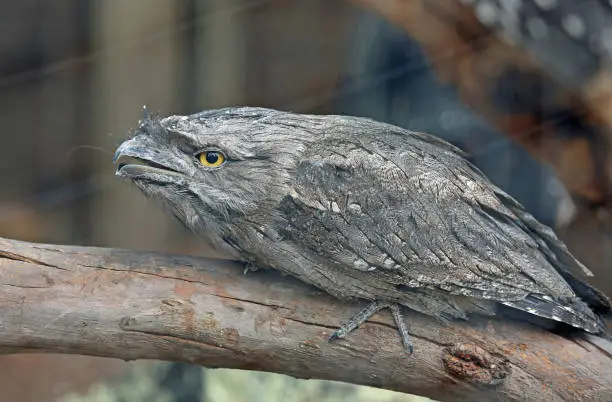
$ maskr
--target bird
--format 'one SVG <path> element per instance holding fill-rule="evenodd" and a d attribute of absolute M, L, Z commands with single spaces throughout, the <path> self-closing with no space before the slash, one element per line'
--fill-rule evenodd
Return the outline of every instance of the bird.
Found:
<path fill-rule="evenodd" d="M 610 299 L 583 279 L 593 275 L 568 249 L 551 228 L 537 221 L 522 205 L 491 182 L 460 149 L 435 136 L 358 116 L 303 114 L 261 107 L 242 106 L 208 110 L 190 115 L 145 116 L 115 152 L 116 175 L 134 184 L 146 197 L 157 201 L 195 234 L 207 240 L 214 248 L 247 266 L 282 271 L 339 299 L 365 301 L 365 306 L 340 326 L 328 339 L 344 338 L 381 309 L 390 309 L 405 348 L 412 354 L 414 349 L 405 318 L 405 308 L 448 322 L 455 319 L 469 320 L 470 315 L 496 316 L 501 306 L 594 334 L 608 334 L 601 315 L 610 312 Z"/>

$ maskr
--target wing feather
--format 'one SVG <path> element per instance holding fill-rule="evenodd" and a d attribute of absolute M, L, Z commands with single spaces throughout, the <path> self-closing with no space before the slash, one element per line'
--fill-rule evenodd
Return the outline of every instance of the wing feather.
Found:
<path fill-rule="evenodd" d="M 402 133 L 389 132 L 376 135 L 353 136 L 350 140 L 329 135 L 312 147 L 304 156 L 297 167 L 294 188 L 290 196 L 299 208 L 286 220 L 291 222 L 284 236 L 299 246 L 309 248 L 318 255 L 334 262 L 337 269 L 366 271 L 378 280 L 410 289 L 438 289 L 452 294 L 492 299 L 502 302 L 520 301 L 535 295 L 553 306 L 581 303 L 560 271 L 565 272 L 581 266 L 549 229 L 538 223 L 513 199 L 494 186 L 453 147 L 443 147 L 425 135 L 413 136 Z M 513 304 L 518 308 L 534 304 L 522 301 Z"/>

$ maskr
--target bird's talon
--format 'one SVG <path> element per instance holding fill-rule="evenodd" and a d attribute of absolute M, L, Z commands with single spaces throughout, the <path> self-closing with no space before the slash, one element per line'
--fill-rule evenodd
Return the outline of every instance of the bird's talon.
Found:
<path fill-rule="evenodd" d="M 344 338 L 344 335 L 342 330 L 341 329 L 337 329 L 328 339 L 328 341 L 332 341 L 337 339 L 341 339 Z"/>
<path fill-rule="evenodd" d="M 245 275 L 249 272 L 254 272 L 258 270 L 258 267 L 255 265 L 251 263 L 247 263 L 244 268 L 243 273 L 243 275 Z"/>

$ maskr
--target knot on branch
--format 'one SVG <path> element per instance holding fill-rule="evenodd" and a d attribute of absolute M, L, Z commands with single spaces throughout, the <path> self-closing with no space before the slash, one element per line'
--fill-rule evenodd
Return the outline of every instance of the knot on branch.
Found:
<path fill-rule="evenodd" d="M 493 355 L 475 344 L 467 343 L 460 343 L 444 349 L 442 355 L 442 359 L 446 369 L 450 374 L 472 383 L 483 385 L 493 386 L 501 384 L 511 372 L 509 361 L 503 357 Z"/>

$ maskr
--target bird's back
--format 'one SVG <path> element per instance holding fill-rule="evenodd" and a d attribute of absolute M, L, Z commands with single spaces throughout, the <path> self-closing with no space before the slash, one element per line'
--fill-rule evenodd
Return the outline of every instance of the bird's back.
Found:
<path fill-rule="evenodd" d="M 323 263 L 327 262 L 335 273 L 343 275 L 347 283 L 354 281 L 357 292 L 375 283 L 379 293 L 370 297 L 398 299 L 404 294 L 409 306 L 414 308 L 415 295 L 425 303 L 433 304 L 432 315 L 448 308 L 439 305 L 458 303 L 465 297 L 483 305 L 493 301 L 594 332 L 601 331 L 601 322 L 587 304 L 607 311 L 610 307 L 607 298 L 580 279 L 581 271 L 589 271 L 573 257 L 551 229 L 539 223 L 515 200 L 491 183 L 480 171 L 467 161 L 459 149 L 435 137 L 364 119 L 331 119 L 326 134 L 311 146 L 298 165 L 292 194 L 284 200 L 285 218 L 282 234 L 294 247 Z M 427 313 L 427 306 L 419 310 Z"/>

